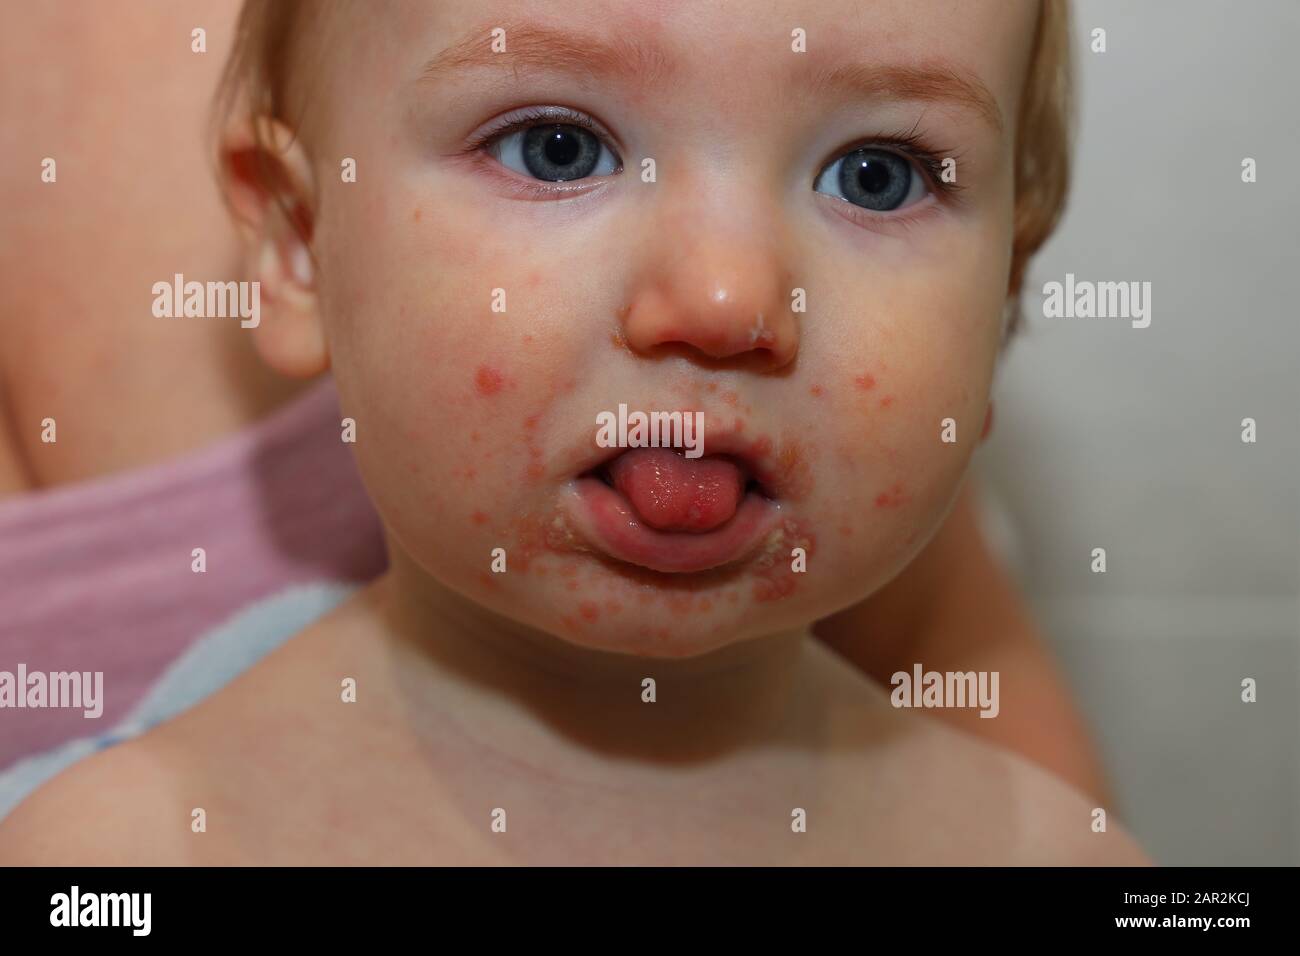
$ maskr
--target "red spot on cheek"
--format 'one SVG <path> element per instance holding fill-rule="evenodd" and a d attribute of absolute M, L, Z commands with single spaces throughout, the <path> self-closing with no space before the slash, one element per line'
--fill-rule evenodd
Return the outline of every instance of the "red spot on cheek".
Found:
<path fill-rule="evenodd" d="M 876 380 L 871 374 L 864 374 L 855 377 L 854 382 L 857 387 L 865 391 L 875 388 Z"/>
<path fill-rule="evenodd" d="M 488 515 L 481 511 L 477 510 L 472 513 L 471 518 L 472 522 L 477 525 L 482 525 L 487 524 L 490 519 Z"/>
<path fill-rule="evenodd" d="M 599 606 L 594 602 L 586 601 L 579 604 L 579 612 L 583 619 L 589 622 L 593 622 L 597 620 L 599 616 Z"/>
<path fill-rule="evenodd" d="M 738 393 L 732 390 L 729 390 L 723 394 L 723 399 L 725 403 L 734 407 L 738 404 Z"/>
<path fill-rule="evenodd" d="M 413 221 L 418 222 L 421 220 L 422 214 L 421 210 L 418 206 L 413 209 Z"/>
<path fill-rule="evenodd" d="M 526 469 L 526 478 L 533 481 L 539 480 L 544 477 L 545 473 L 543 462 L 544 455 L 541 447 L 537 442 L 535 433 L 543 411 L 537 411 L 523 420 L 524 428 L 522 438 L 528 454 L 529 463 Z"/>
<path fill-rule="evenodd" d="M 491 396 L 500 392 L 504 384 L 504 377 L 500 371 L 487 365 L 480 365 L 476 371 L 475 376 L 475 384 L 477 392 L 483 396 Z"/>
<path fill-rule="evenodd" d="M 810 387 L 810 394 L 815 397 L 821 397 L 824 393 L 824 388 L 820 385 L 815 384 Z"/>
<path fill-rule="evenodd" d="M 884 409 L 889 408 L 892 404 L 894 399 L 892 395 L 890 396 L 886 396 L 880 400 L 880 408 Z"/>
<path fill-rule="evenodd" d="M 890 509 L 900 507 L 908 501 L 901 482 L 894 484 L 891 488 L 877 496 L 874 502 L 876 507 Z"/>

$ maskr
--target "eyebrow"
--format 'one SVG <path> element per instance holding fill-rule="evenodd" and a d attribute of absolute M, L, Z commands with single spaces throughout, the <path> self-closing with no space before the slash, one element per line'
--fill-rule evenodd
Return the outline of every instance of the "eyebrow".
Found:
<path fill-rule="evenodd" d="M 810 88 L 814 94 L 826 95 L 831 93 L 868 98 L 891 98 L 939 103 L 948 102 L 974 111 L 1000 134 L 1004 128 L 1002 113 L 995 98 L 985 85 L 974 76 L 964 75 L 946 66 L 925 66 L 850 64 L 828 69 L 820 69 L 811 76 Z"/>
<path fill-rule="evenodd" d="M 421 81 L 436 82 L 453 73 L 474 68 L 538 68 L 569 73 L 588 79 L 628 78 L 650 86 L 664 82 L 676 68 L 676 59 L 659 46 L 633 37 L 606 38 L 530 22 L 496 22 L 471 31 L 428 61 L 421 72 Z M 492 30 L 504 28 L 506 48 L 499 53 L 492 50 Z"/>
<path fill-rule="evenodd" d="M 486 68 L 532 68 L 572 74 L 588 80 L 629 79 L 646 86 L 663 85 L 680 67 L 679 59 L 658 45 L 632 37 L 609 38 L 528 21 L 496 22 L 479 26 L 427 61 L 421 72 L 420 81 L 434 83 L 463 70 Z M 942 65 L 890 65 L 857 63 L 817 69 L 803 80 L 812 95 L 878 99 L 891 98 L 939 103 L 946 102 L 972 110 L 1000 133 L 1003 129 L 1003 116 L 995 98 L 980 80 Z M 492 51 L 492 31 L 499 27 L 505 29 L 505 51 Z"/>

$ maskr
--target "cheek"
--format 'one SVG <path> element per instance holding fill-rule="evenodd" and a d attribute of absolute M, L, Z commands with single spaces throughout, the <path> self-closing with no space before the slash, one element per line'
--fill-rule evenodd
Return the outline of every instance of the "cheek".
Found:
<path fill-rule="evenodd" d="M 839 506 L 823 520 L 827 539 L 864 562 L 878 562 L 910 552 L 931 533 L 956 492 L 982 429 L 998 343 L 1004 284 L 998 263 L 975 255 L 949 255 L 942 267 L 878 276 L 871 290 L 856 289 L 862 297 L 848 337 L 852 347 L 838 348 L 817 380 L 819 391 L 814 397 L 834 412 L 820 422 L 839 487 L 828 501 Z M 945 442 L 944 418 L 955 422 L 946 434 L 956 441 Z"/>
<path fill-rule="evenodd" d="M 368 211 L 355 213 L 355 225 L 375 240 L 353 244 L 329 263 L 330 286 L 322 291 L 322 304 L 328 315 L 333 368 L 347 411 L 358 421 L 358 458 L 377 501 L 392 525 L 436 517 L 447 529 L 485 527 L 500 513 L 508 513 L 526 478 L 536 478 L 543 452 L 538 437 L 553 378 L 539 332 L 527 318 L 528 291 L 538 285 L 539 275 L 525 252 L 492 247 L 471 224 L 440 219 L 435 205 L 413 201 L 400 209 L 391 198 Z"/>

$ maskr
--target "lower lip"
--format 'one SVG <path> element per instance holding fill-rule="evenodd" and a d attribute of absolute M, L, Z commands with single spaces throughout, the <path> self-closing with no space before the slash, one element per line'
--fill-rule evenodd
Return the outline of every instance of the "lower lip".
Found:
<path fill-rule="evenodd" d="M 746 493 L 736 512 L 724 525 L 704 533 L 664 532 L 649 527 L 640 520 L 624 496 L 597 478 L 585 476 L 576 480 L 570 511 L 578 531 L 597 549 L 618 560 L 659 572 L 686 573 L 705 571 L 736 562 L 750 555 L 775 526 L 779 517 L 779 509 L 772 501 L 752 491 Z"/>

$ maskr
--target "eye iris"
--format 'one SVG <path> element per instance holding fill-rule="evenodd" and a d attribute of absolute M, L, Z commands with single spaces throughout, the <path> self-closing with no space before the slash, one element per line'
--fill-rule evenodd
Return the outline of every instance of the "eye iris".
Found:
<path fill-rule="evenodd" d="M 540 179 L 559 182 L 584 178 L 592 173 L 600 157 L 600 145 L 596 137 L 586 130 L 572 125 L 559 124 L 533 127 L 525 133 L 523 148 L 524 163 L 531 174 Z"/>
<path fill-rule="evenodd" d="M 875 149 L 863 149 L 847 155 L 841 163 L 840 186 L 845 198 L 858 205 L 875 210 L 886 211 L 897 208 L 907 196 L 910 187 L 912 171 L 907 161 L 892 153 Z"/>

